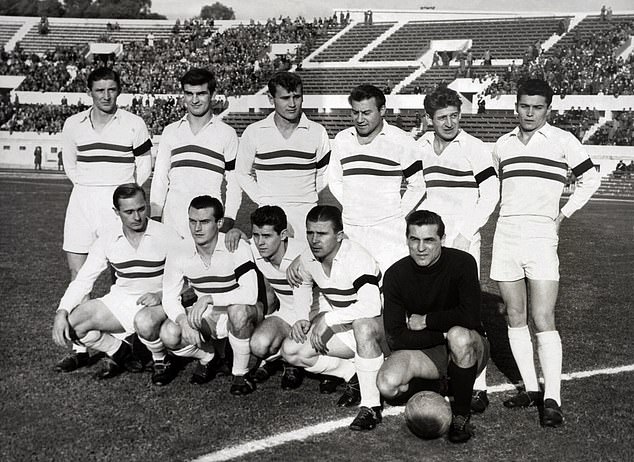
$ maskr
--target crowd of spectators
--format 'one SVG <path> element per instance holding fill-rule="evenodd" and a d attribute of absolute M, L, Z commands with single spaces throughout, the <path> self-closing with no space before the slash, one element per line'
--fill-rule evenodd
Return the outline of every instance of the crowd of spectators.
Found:
<path fill-rule="evenodd" d="M 628 111 L 616 112 L 612 112 L 612 120 L 601 126 L 588 140 L 588 144 L 601 145 L 634 146 L 634 114 L 631 107 Z"/>
<path fill-rule="evenodd" d="M 561 113 L 554 111 L 551 112 L 549 123 L 572 133 L 582 142 L 584 138 L 591 126 L 598 122 L 600 115 L 599 111 L 595 108 L 591 109 L 587 107 L 583 109 L 580 107 L 565 111 Z"/>

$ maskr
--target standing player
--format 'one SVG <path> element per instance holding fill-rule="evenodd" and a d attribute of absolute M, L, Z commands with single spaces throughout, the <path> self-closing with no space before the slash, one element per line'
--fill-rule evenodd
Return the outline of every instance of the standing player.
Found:
<path fill-rule="evenodd" d="M 161 301 L 161 292 L 164 266 L 169 247 L 180 239 L 171 228 L 148 219 L 148 212 L 145 194 L 142 188 L 135 184 L 125 184 L 116 188 L 113 197 L 115 212 L 122 222 L 103 229 L 99 237 L 91 247 L 86 261 L 70 284 L 60 302 L 55 318 L 53 330 L 53 340 L 61 347 L 72 341 L 105 353 L 107 357 L 103 368 L 98 372 L 97 377 L 104 380 L 122 373 L 126 364 L 130 360 L 131 350 L 129 345 L 113 334 L 134 333 L 135 317 L 141 312 L 143 317 L 164 317 Z M 101 298 L 82 302 L 92 289 L 95 281 L 109 263 L 115 269 L 117 280 L 108 294 Z M 165 350 L 160 342 L 151 342 L 140 337 L 149 346 L 155 359 L 165 357 Z"/>
<path fill-rule="evenodd" d="M 73 186 L 65 217 L 63 249 L 66 253 L 72 281 L 86 260 L 88 251 L 97 236 L 98 228 L 117 221 L 111 207 L 112 193 L 118 185 L 135 182 L 141 186 L 149 178 L 151 171 L 151 143 L 147 127 L 141 118 L 117 107 L 117 99 L 122 90 L 118 73 L 108 68 L 97 68 L 88 75 L 88 94 L 92 100 L 92 107 L 70 117 L 65 122 L 62 133 L 63 143 L 63 162 L 65 171 Z M 74 352 L 60 361 L 56 366 L 58 370 L 68 372 L 88 364 L 89 356 L 85 348 L 74 346 Z"/>
<path fill-rule="evenodd" d="M 250 355 L 249 339 L 262 314 L 256 304 L 258 292 L 256 269 L 248 244 L 240 240 L 234 253 L 228 250 L 223 233 L 219 231 L 222 224 L 224 210 L 219 200 L 206 195 L 194 198 L 189 207 L 189 222 L 193 243 L 187 243 L 176 251 L 168 255 L 163 288 L 163 305 L 168 318 L 161 327 L 161 340 L 176 356 L 197 358 L 199 362 L 191 379 L 192 383 L 203 384 L 213 379 L 221 365 L 220 356 L 215 354 L 212 341 L 228 336 L 233 352 L 233 382 L 229 392 L 234 395 L 244 395 L 255 391 L 255 385 L 248 375 Z M 186 280 L 198 298 L 191 308 L 185 309 L 181 303 L 180 295 Z"/>
<path fill-rule="evenodd" d="M 314 373 L 323 373 L 343 378 L 351 382 L 356 368 L 361 401 L 360 411 L 349 427 L 353 430 L 372 430 L 382 421 L 380 395 L 376 382 L 378 372 L 384 361 L 381 345 L 384 335 L 381 315 L 380 272 L 377 262 L 365 249 L 350 239 L 344 239 L 341 213 L 337 207 L 322 205 L 313 208 L 306 217 L 307 235 L 310 251 L 306 250 L 300 255 L 304 284 L 309 293 L 314 281 L 323 297 L 319 314 L 310 321 L 301 319 L 292 328 L 291 337 L 284 340 L 283 355 L 288 362 Z M 337 405 L 346 406 L 356 404 L 355 397 L 345 392 Z M 309 307 L 311 297 L 301 297 L 305 306 L 296 306 L 304 311 Z M 354 358 L 354 366 L 349 360 Z"/>
<path fill-rule="evenodd" d="M 424 104 L 427 117 L 433 128 L 433 132 L 426 133 L 421 138 L 423 170 L 427 189 L 425 198 L 418 208 L 435 212 L 442 217 L 446 227 L 445 246 L 469 252 L 476 260 L 479 274 L 480 262 L 480 247 L 481 241 L 480 230 L 486 223 L 499 201 L 499 183 L 493 164 L 491 152 L 483 142 L 460 129 L 461 101 L 459 95 L 454 91 L 442 85 L 425 97 Z M 488 405 L 485 367 L 476 381 L 471 408 L 476 412 L 483 412 Z"/>
<path fill-rule="evenodd" d="M 216 83 L 214 76 L 209 70 L 195 68 L 188 71 L 181 79 L 187 113 L 183 118 L 167 126 L 164 130 L 159 144 L 150 197 L 153 217 L 158 218 L 162 217 L 163 222 L 173 227 L 185 238 L 189 240 L 191 235 L 188 225 L 187 211 L 191 200 L 195 197 L 208 194 L 213 197 L 221 197 L 221 184 L 226 178 L 226 215 L 223 220 L 223 230 L 232 229 L 241 201 L 241 192 L 235 177 L 235 162 L 238 146 L 238 140 L 235 130 L 212 114 L 212 104 Z"/>
<path fill-rule="evenodd" d="M 529 79 L 518 89 L 516 106 L 519 126 L 499 139 L 494 146 L 493 154 L 502 185 L 500 214 L 494 237 L 490 278 L 497 281 L 506 306 L 509 342 L 526 389 L 503 403 L 508 408 L 522 408 L 540 404 L 543 398 L 544 409 L 541 420 L 543 426 L 556 427 L 563 423 L 560 394 L 562 351 L 560 336 L 556 329 L 554 313 L 559 284 L 559 264 L 557 249 L 561 223 L 584 205 L 600 185 L 600 177 L 582 145 L 572 134 L 548 124 L 547 119 L 550 112 L 553 91 L 544 80 Z M 539 361 L 544 377 L 545 388 L 543 396 L 539 389 L 533 358 L 533 345 L 527 322 L 528 311 L 535 325 Z M 560 210 L 560 200 L 569 167 L 578 179 L 577 188 Z"/>
<path fill-rule="evenodd" d="M 292 261 L 307 249 L 303 239 L 288 238 L 287 221 L 284 211 L 279 206 L 263 206 L 251 213 L 253 254 L 256 255 L 255 262 L 279 302 L 279 308 L 263 320 L 256 328 L 250 340 L 251 351 L 256 357 L 269 361 L 279 357 L 282 343 L 289 335 L 296 322 L 309 319 L 309 312 L 312 302 L 312 287 L 308 287 L 308 303 L 296 299 L 296 294 L 300 290 L 292 288 L 286 279 L 286 270 Z M 295 389 L 301 385 L 303 372 L 300 368 L 285 364 L 281 383 L 282 389 Z"/>
<path fill-rule="evenodd" d="M 424 195 L 425 187 L 418 146 L 407 133 L 386 123 L 383 118 L 386 110 L 384 93 L 373 85 L 361 85 L 353 89 L 348 99 L 351 106 L 354 126 L 337 134 L 334 140 L 332 156 L 328 171 L 328 182 L 331 192 L 343 206 L 343 221 L 346 234 L 367 249 L 379 263 L 383 272 L 396 261 L 407 254 L 405 239 L 405 216 L 416 207 Z M 407 182 L 407 190 L 401 198 L 401 184 L 404 176 Z"/>
<path fill-rule="evenodd" d="M 270 100 L 274 107 L 274 112 L 264 119 L 248 126 L 241 137 L 237 162 L 237 177 L 241 187 L 254 203 L 260 205 L 278 205 L 284 210 L 296 238 L 305 239 L 305 217 L 309 210 L 317 204 L 318 194 L 325 186 L 325 172 L 330 156 L 329 138 L 324 127 L 308 119 L 302 111 L 303 95 L 302 81 L 298 75 L 290 72 L 279 72 L 272 77 L 268 84 Z"/>
<path fill-rule="evenodd" d="M 380 370 L 377 382 L 382 395 L 390 399 L 408 390 L 410 381 L 415 378 L 434 379 L 449 377 L 454 394 L 454 414 L 448 440 L 455 443 L 465 442 L 473 435 L 469 424 L 471 397 L 476 376 L 488 362 L 488 345 L 480 319 L 481 294 L 476 262 L 468 253 L 455 249 L 442 247 L 445 237 L 445 226 L 440 216 L 430 211 L 418 210 L 407 217 L 407 237 L 409 256 L 398 261 L 385 273 L 384 288 L 385 310 L 384 314 L 385 330 L 388 343 L 393 352 Z"/>

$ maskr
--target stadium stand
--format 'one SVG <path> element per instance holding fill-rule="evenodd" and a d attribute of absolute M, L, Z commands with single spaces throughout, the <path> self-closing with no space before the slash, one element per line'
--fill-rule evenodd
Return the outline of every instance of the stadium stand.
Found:
<path fill-rule="evenodd" d="M 447 84 L 460 77 L 476 79 L 482 79 L 499 74 L 504 71 L 505 66 L 479 66 L 465 67 L 465 71 L 461 72 L 459 66 L 441 66 L 439 67 L 433 67 L 427 70 L 399 92 L 403 94 L 411 94 L 416 93 L 416 88 L 419 87 L 423 95 L 439 84 L 443 83 Z"/>
<path fill-rule="evenodd" d="M 18 31 L 21 28 L 22 24 L 15 22 L 11 22 L 9 23 L 0 23 L 0 47 L 4 47 L 9 41 Z"/>
<path fill-rule="evenodd" d="M 413 67 L 349 67 L 344 68 L 305 68 L 299 71 L 304 83 L 304 94 L 347 94 L 355 86 L 364 83 L 370 83 L 382 89 L 388 85 L 388 80 L 394 83 L 400 82 L 417 68 Z"/>
<path fill-rule="evenodd" d="M 588 140 L 586 144 L 603 145 L 634 146 L 634 113 L 631 111 L 613 112 L 613 120 L 605 122 Z"/>
<path fill-rule="evenodd" d="M 340 61 L 344 62 L 349 60 L 365 47 L 394 25 L 394 22 L 381 22 L 383 23 L 365 24 L 356 24 L 349 30 L 323 51 L 310 60 L 317 62 L 335 62 Z"/>

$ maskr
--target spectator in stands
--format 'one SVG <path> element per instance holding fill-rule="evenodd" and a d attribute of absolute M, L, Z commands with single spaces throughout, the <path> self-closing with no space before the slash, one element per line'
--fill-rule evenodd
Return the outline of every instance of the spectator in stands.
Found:
<path fill-rule="evenodd" d="M 624 161 L 621 159 L 617 164 L 614 173 L 619 173 L 619 174 L 628 170 L 628 168 Z"/>
<path fill-rule="evenodd" d="M 62 171 L 64 170 L 63 161 L 63 152 L 61 148 L 58 151 L 57 158 L 58 156 L 58 171 Z"/>
<path fill-rule="evenodd" d="M 612 7 L 610 6 L 608 6 L 607 9 L 605 16 L 606 21 L 609 22 L 612 20 L 612 13 L 613 15 Z"/>
<path fill-rule="evenodd" d="M 605 20 L 606 14 L 606 6 L 604 5 L 602 5 L 600 12 L 600 18 L 601 20 Z"/>
<path fill-rule="evenodd" d="M 489 51 L 488 49 L 484 51 L 483 56 L 483 65 L 487 66 L 491 66 L 492 62 L 492 58 L 490 50 Z"/>
<path fill-rule="evenodd" d="M 39 23 L 38 28 L 38 30 L 39 34 L 43 35 L 47 35 L 49 32 L 49 22 L 47 17 L 46 16 L 42 16 Z"/>
<path fill-rule="evenodd" d="M 440 64 L 441 58 L 437 51 L 435 50 L 434 49 L 433 56 L 432 67 L 438 67 Z"/>
<path fill-rule="evenodd" d="M 485 114 L 486 112 L 486 103 L 485 99 L 481 94 L 478 99 L 478 109 L 477 113 L 480 114 Z"/>
<path fill-rule="evenodd" d="M 37 146 L 34 151 L 34 169 L 37 170 L 42 170 L 42 148 L 41 146 Z"/>

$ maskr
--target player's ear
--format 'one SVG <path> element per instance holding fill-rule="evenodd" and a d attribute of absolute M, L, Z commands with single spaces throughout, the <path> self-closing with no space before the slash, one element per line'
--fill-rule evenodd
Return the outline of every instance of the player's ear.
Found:
<path fill-rule="evenodd" d="M 271 91 L 267 91 L 267 94 L 266 92 L 269 101 L 272 106 L 274 101 L 274 96 L 269 92 Z"/>
<path fill-rule="evenodd" d="M 337 237 L 337 242 L 341 242 L 345 237 L 343 230 L 339 231 L 338 231 L 336 235 Z"/>
<path fill-rule="evenodd" d="M 224 223 L 224 218 L 219 218 L 221 219 L 217 220 L 217 226 L 219 229 L 222 228 L 222 227 Z"/>
<path fill-rule="evenodd" d="M 444 234 L 441 238 L 441 246 L 444 246 L 445 244 L 446 238 L 446 234 Z"/>
<path fill-rule="evenodd" d="M 287 240 L 289 236 L 288 235 L 288 231 L 287 229 L 283 229 L 280 233 L 281 240 Z"/>

